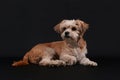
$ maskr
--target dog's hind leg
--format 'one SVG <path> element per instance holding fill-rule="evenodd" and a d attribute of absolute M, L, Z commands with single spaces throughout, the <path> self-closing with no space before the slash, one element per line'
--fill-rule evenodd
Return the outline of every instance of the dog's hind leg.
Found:
<path fill-rule="evenodd" d="M 46 66 L 60 66 L 65 65 L 65 62 L 61 60 L 53 60 L 46 58 L 42 59 L 39 63 L 39 65 Z"/>
<path fill-rule="evenodd" d="M 43 54 L 42 59 L 39 63 L 39 65 L 46 66 L 56 66 L 65 65 L 65 62 L 61 60 L 57 59 L 53 60 L 55 59 L 53 59 L 55 54 L 56 54 L 54 50 L 54 49 L 47 47 L 46 48 L 43 52 L 44 56 Z"/>

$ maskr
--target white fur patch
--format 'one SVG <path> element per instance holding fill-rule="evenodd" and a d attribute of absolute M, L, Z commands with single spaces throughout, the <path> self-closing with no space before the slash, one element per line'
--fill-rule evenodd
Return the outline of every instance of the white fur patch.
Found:
<path fill-rule="evenodd" d="M 65 26 L 75 25 L 76 21 L 74 20 L 66 20 L 61 24 L 59 25 L 64 27 Z"/>
<path fill-rule="evenodd" d="M 80 56 L 80 49 L 76 48 L 74 50 L 73 48 L 74 55 L 75 55 L 78 60 Z"/>

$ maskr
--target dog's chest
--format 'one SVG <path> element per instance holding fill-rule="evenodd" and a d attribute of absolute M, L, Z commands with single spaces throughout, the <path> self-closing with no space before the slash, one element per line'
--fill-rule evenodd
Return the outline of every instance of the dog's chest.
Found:
<path fill-rule="evenodd" d="M 79 48 L 73 48 L 72 51 L 72 55 L 76 57 L 78 59 L 80 57 L 81 53 L 81 49 Z"/>

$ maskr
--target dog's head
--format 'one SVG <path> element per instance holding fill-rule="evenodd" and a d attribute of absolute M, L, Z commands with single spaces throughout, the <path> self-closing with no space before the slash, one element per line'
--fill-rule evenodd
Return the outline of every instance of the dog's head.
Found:
<path fill-rule="evenodd" d="M 81 20 L 64 20 L 62 21 L 54 27 L 54 30 L 59 33 L 61 34 L 62 39 L 71 39 L 77 41 L 83 36 L 85 32 L 88 28 L 88 24 L 84 22 Z"/>

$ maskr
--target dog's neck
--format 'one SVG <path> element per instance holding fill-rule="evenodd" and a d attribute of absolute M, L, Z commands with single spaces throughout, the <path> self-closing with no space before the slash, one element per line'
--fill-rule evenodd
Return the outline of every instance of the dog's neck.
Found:
<path fill-rule="evenodd" d="M 70 39 L 65 39 L 65 44 L 70 48 L 78 48 L 83 49 L 85 46 L 85 42 L 83 38 L 82 37 L 77 41 Z"/>
<path fill-rule="evenodd" d="M 80 47 L 78 42 L 74 40 L 67 38 L 69 39 L 65 39 L 66 45 L 71 48 L 76 48 Z"/>

